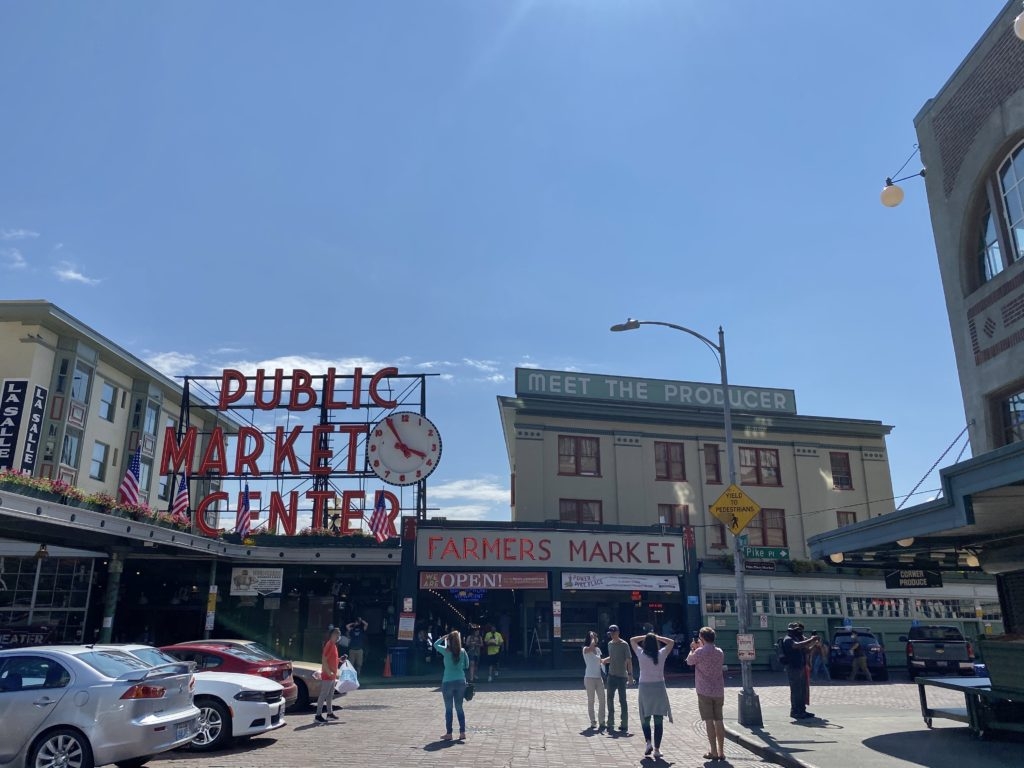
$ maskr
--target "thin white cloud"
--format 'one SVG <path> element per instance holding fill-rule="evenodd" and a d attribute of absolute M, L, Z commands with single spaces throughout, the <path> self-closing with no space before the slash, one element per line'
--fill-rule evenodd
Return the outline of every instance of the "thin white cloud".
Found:
<path fill-rule="evenodd" d="M 491 504 L 502 503 L 506 505 L 510 504 L 510 489 L 501 485 L 494 478 L 478 478 L 452 481 L 431 486 L 429 491 L 431 500 L 442 500 L 463 499 Z"/>
<path fill-rule="evenodd" d="M 196 356 L 188 353 L 169 352 L 151 354 L 144 358 L 148 364 L 165 375 L 172 378 L 176 376 L 194 373 L 201 367 L 201 361 Z"/>
<path fill-rule="evenodd" d="M 436 505 L 437 509 L 430 514 L 452 520 L 502 520 L 506 521 L 510 519 L 510 504 L 511 496 L 509 488 L 503 486 L 492 477 L 484 477 L 451 481 L 430 486 L 429 497 L 432 506 Z"/>
<path fill-rule="evenodd" d="M 91 286 L 99 284 L 101 280 L 97 278 L 90 278 L 80 271 L 75 266 L 68 262 L 61 262 L 53 270 L 58 279 L 63 282 L 77 282 L 82 284 Z"/>
<path fill-rule="evenodd" d="M 27 262 L 19 249 L 15 248 L 9 248 L 1 250 L 0 253 L 4 258 L 3 266 L 8 269 L 13 270 L 19 270 L 27 268 Z"/>
<path fill-rule="evenodd" d="M 490 360 L 479 360 L 464 358 L 463 363 L 468 366 L 477 370 L 487 373 L 493 373 L 498 371 L 501 364 L 499 362 Z"/>
<path fill-rule="evenodd" d="M 480 381 L 499 384 L 507 381 L 507 377 L 504 374 L 496 373 L 491 375 L 478 379 Z"/>
<path fill-rule="evenodd" d="M 39 237 L 39 233 L 31 230 L 20 228 L 5 230 L 0 231 L 0 240 L 8 241 L 17 240 L 31 239 Z"/>

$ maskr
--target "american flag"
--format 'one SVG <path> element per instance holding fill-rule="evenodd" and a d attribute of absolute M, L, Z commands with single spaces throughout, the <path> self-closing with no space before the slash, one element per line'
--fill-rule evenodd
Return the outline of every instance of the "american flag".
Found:
<path fill-rule="evenodd" d="M 139 503 L 140 478 L 141 470 L 141 440 L 137 445 L 133 455 L 129 462 L 127 470 L 123 479 L 119 487 L 119 500 L 123 503 L 135 505 Z"/>
<path fill-rule="evenodd" d="M 375 507 L 369 523 L 370 530 L 378 543 L 382 543 L 389 538 L 388 521 L 383 491 L 377 491 L 375 494 Z"/>
<path fill-rule="evenodd" d="M 173 520 L 185 523 L 190 523 L 189 510 L 189 492 L 186 473 L 183 472 L 181 478 L 178 488 L 171 505 L 170 512 Z"/>
<path fill-rule="evenodd" d="M 249 535 L 251 518 L 250 510 L 249 487 L 246 482 L 244 489 L 241 505 L 237 513 L 236 520 L 236 532 L 243 537 Z"/>

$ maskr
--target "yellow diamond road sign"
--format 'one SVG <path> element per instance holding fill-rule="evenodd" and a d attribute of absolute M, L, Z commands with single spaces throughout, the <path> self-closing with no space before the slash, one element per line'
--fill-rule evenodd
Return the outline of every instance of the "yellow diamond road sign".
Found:
<path fill-rule="evenodd" d="M 760 506 L 755 502 L 741 489 L 736 485 L 732 483 L 714 503 L 711 507 L 710 512 L 731 530 L 734 535 L 738 535 L 752 520 L 760 511 Z"/>

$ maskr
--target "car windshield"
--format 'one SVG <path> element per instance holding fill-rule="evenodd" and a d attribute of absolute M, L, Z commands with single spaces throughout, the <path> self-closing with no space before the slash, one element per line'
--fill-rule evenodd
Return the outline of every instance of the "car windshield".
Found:
<path fill-rule="evenodd" d="M 111 650 L 95 650 L 75 655 L 76 657 L 104 675 L 108 677 L 116 678 L 128 672 L 149 669 L 150 665 L 138 658 L 126 652 Z"/>
<path fill-rule="evenodd" d="M 220 649 L 234 657 L 251 662 L 259 662 L 268 661 L 266 656 L 246 646 L 221 646 Z"/>
<path fill-rule="evenodd" d="M 178 660 L 156 648 L 141 648 L 130 651 L 130 653 L 150 666 L 158 666 L 173 663 L 180 663 Z"/>
<path fill-rule="evenodd" d="M 258 654 L 267 659 L 280 660 L 285 660 L 270 650 L 270 649 L 258 642 L 252 641 L 247 641 L 241 646 L 256 654 Z"/>

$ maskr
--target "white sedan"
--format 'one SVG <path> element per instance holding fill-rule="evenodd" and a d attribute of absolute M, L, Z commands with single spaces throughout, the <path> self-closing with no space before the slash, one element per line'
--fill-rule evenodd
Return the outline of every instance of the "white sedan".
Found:
<path fill-rule="evenodd" d="M 228 746 L 232 741 L 251 737 L 285 726 L 285 703 L 282 685 L 261 676 L 222 672 L 206 671 L 195 675 L 194 703 L 200 712 L 198 731 L 188 748 L 198 751 L 208 751 Z M 126 644 L 109 646 L 128 653 L 153 667 L 177 661 L 157 648 L 145 645 Z"/>

